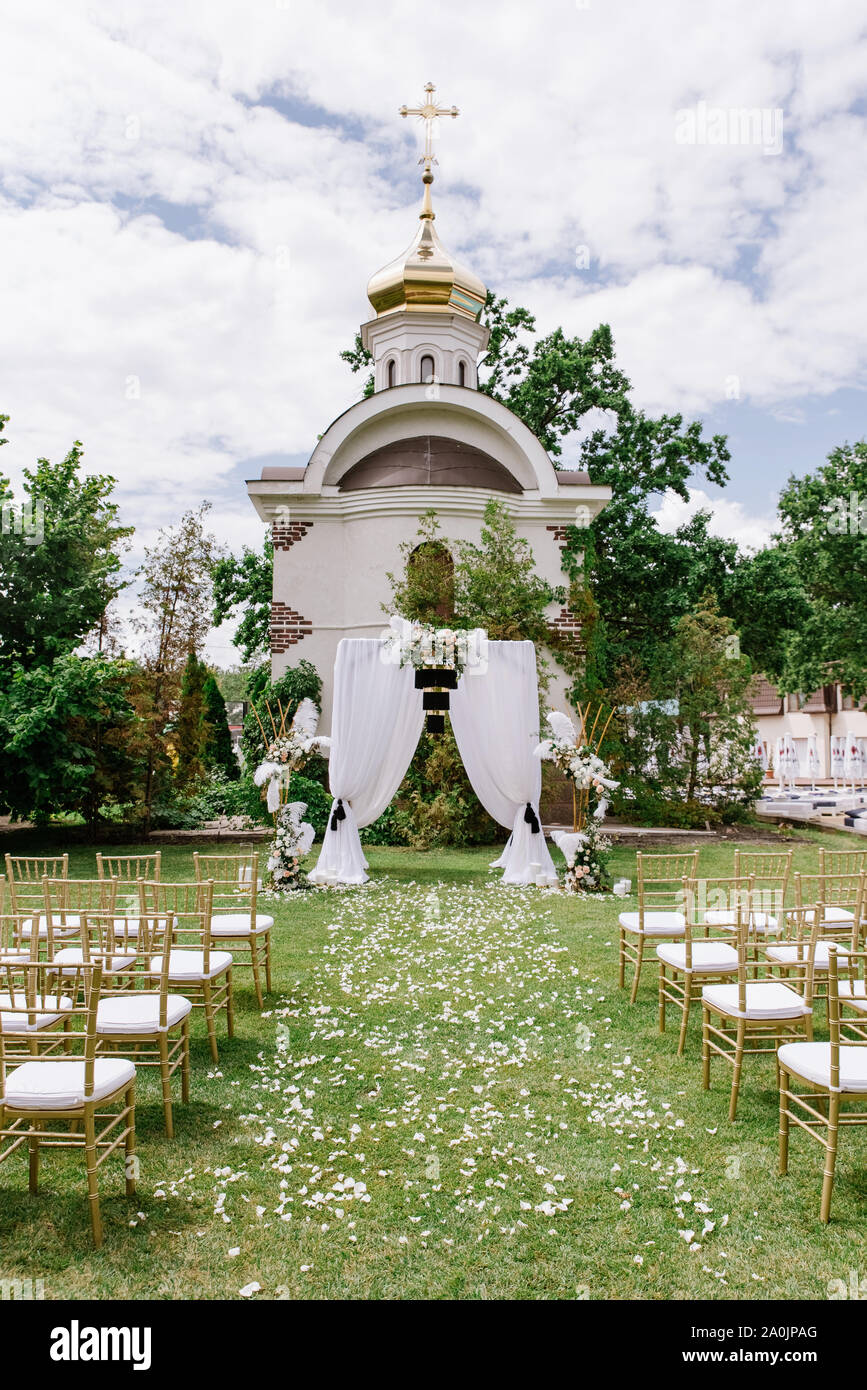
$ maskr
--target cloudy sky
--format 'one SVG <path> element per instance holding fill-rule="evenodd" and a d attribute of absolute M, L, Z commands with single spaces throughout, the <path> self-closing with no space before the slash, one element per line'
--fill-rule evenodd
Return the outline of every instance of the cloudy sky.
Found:
<path fill-rule="evenodd" d="M 4 6 L 0 210 L 3 280 L 1 410 L 13 415 L 2 464 L 13 475 L 41 454 L 56 458 L 80 437 L 89 467 L 117 477 L 124 516 L 138 527 L 137 548 L 203 496 L 214 502 L 213 526 L 229 546 L 259 542 L 261 532 L 242 485 L 266 461 L 304 462 L 329 422 L 358 397 L 359 382 L 337 358 L 368 314 L 366 279 L 411 240 L 419 201 L 417 124 L 396 115 L 432 79 L 439 100 L 462 110 L 439 134 L 435 203 L 439 233 L 497 292 L 532 309 L 541 327 L 583 334 L 607 320 L 639 403 L 652 410 L 681 410 L 730 436 L 732 483 L 724 494 L 709 488 L 718 530 L 761 545 L 787 474 L 814 468 L 833 445 L 865 435 L 867 16 L 853 0 L 708 0 L 517 0 L 361 5 L 343 0 L 89 0 L 8 0 Z M 677 525 L 689 509 L 671 497 L 660 502 L 663 525 Z M 232 656 L 223 632 L 211 644 L 218 660 Z"/>

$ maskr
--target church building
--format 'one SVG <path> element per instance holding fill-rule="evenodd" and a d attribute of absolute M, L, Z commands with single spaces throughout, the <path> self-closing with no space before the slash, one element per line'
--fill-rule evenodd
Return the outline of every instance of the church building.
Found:
<path fill-rule="evenodd" d="M 437 109 L 429 83 L 424 104 L 409 113 L 425 119 L 424 193 L 417 231 L 406 251 L 373 275 L 366 289 L 374 315 L 361 326 L 362 342 L 374 359 L 374 393 L 351 406 L 326 428 L 304 468 L 268 467 L 246 487 L 260 518 L 273 529 L 274 565 L 271 641 L 273 677 L 305 658 L 314 664 L 323 682 L 322 730 L 330 729 L 332 672 L 338 644 L 343 637 L 375 637 L 388 623 L 389 573 L 402 570 L 401 544 L 414 538 L 423 514 L 435 511 L 444 541 L 479 541 L 485 504 L 494 496 L 507 504 L 518 534 L 530 544 L 538 573 L 553 585 L 565 584 L 560 553 L 568 524 L 588 524 L 610 498 L 610 488 L 592 485 L 585 472 L 556 470 L 538 439 L 515 414 L 478 388 L 477 364 L 490 335 L 480 318 L 487 297 L 485 284 L 446 250 L 437 233 L 431 195 L 432 173 L 431 125 L 439 114 L 457 115 L 456 108 Z M 566 607 L 552 603 L 548 618 L 553 629 L 578 635 L 579 623 Z M 557 681 L 555 664 L 551 703 L 561 704 L 565 680 Z"/>

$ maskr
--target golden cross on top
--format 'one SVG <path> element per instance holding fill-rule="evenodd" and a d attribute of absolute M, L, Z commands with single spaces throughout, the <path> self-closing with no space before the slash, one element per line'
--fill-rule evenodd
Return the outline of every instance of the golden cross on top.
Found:
<path fill-rule="evenodd" d="M 429 82 L 425 85 L 425 100 L 419 108 L 410 108 L 404 105 L 399 109 L 399 114 L 404 117 L 411 116 L 417 116 L 425 121 L 425 141 L 424 154 L 418 163 L 425 163 L 425 167 L 428 171 L 432 163 L 436 162 L 433 153 L 433 130 L 435 120 L 441 116 L 450 116 L 454 118 L 460 114 L 457 106 L 447 107 L 438 107 L 434 99 L 435 87 L 433 83 Z"/>

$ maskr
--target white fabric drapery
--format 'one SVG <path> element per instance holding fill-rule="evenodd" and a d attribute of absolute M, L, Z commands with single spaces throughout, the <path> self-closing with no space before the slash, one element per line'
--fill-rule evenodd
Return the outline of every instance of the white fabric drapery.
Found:
<path fill-rule="evenodd" d="M 366 883 L 367 865 L 362 849 L 358 830 L 376 820 L 395 795 L 416 748 L 423 724 L 422 692 L 414 689 L 414 673 L 411 667 L 400 667 L 384 660 L 383 643 L 374 639 L 344 639 L 339 643 L 335 665 L 329 783 L 334 802 L 316 868 L 308 876 L 312 882 Z"/>
<path fill-rule="evenodd" d="M 503 867 L 503 883 L 524 884 L 535 882 L 537 876 L 554 883 L 557 877 L 539 820 L 539 801 L 541 790 L 541 762 L 533 755 L 539 741 L 539 714 L 536 658 L 533 642 L 489 642 L 487 668 L 484 673 L 464 672 L 450 698 L 450 718 L 461 758 L 474 791 L 492 818 L 512 832 L 507 845 L 492 867 Z"/>

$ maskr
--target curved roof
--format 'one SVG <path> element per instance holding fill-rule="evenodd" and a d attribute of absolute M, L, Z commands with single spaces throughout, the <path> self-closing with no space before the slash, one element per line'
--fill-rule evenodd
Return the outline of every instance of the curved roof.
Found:
<path fill-rule="evenodd" d="M 538 492 L 543 497 L 558 497 L 562 485 L 546 451 L 528 427 L 503 404 L 477 390 L 441 384 L 434 399 L 428 386 L 417 382 L 377 392 L 352 406 L 336 419 L 322 435 L 305 470 L 303 492 L 319 493 L 323 487 L 341 488 L 343 477 L 370 455 L 385 447 L 428 436 L 471 448 L 488 457 L 515 480 L 517 487 L 508 490 Z M 573 475 L 567 486 L 578 481 Z"/>
<path fill-rule="evenodd" d="M 453 439 L 431 435 L 422 435 L 398 440 L 375 449 L 351 467 L 338 484 L 341 491 L 355 491 L 371 487 L 428 486 L 475 487 L 510 493 L 519 493 L 523 490 L 511 473 L 492 456 L 480 449 Z"/>

